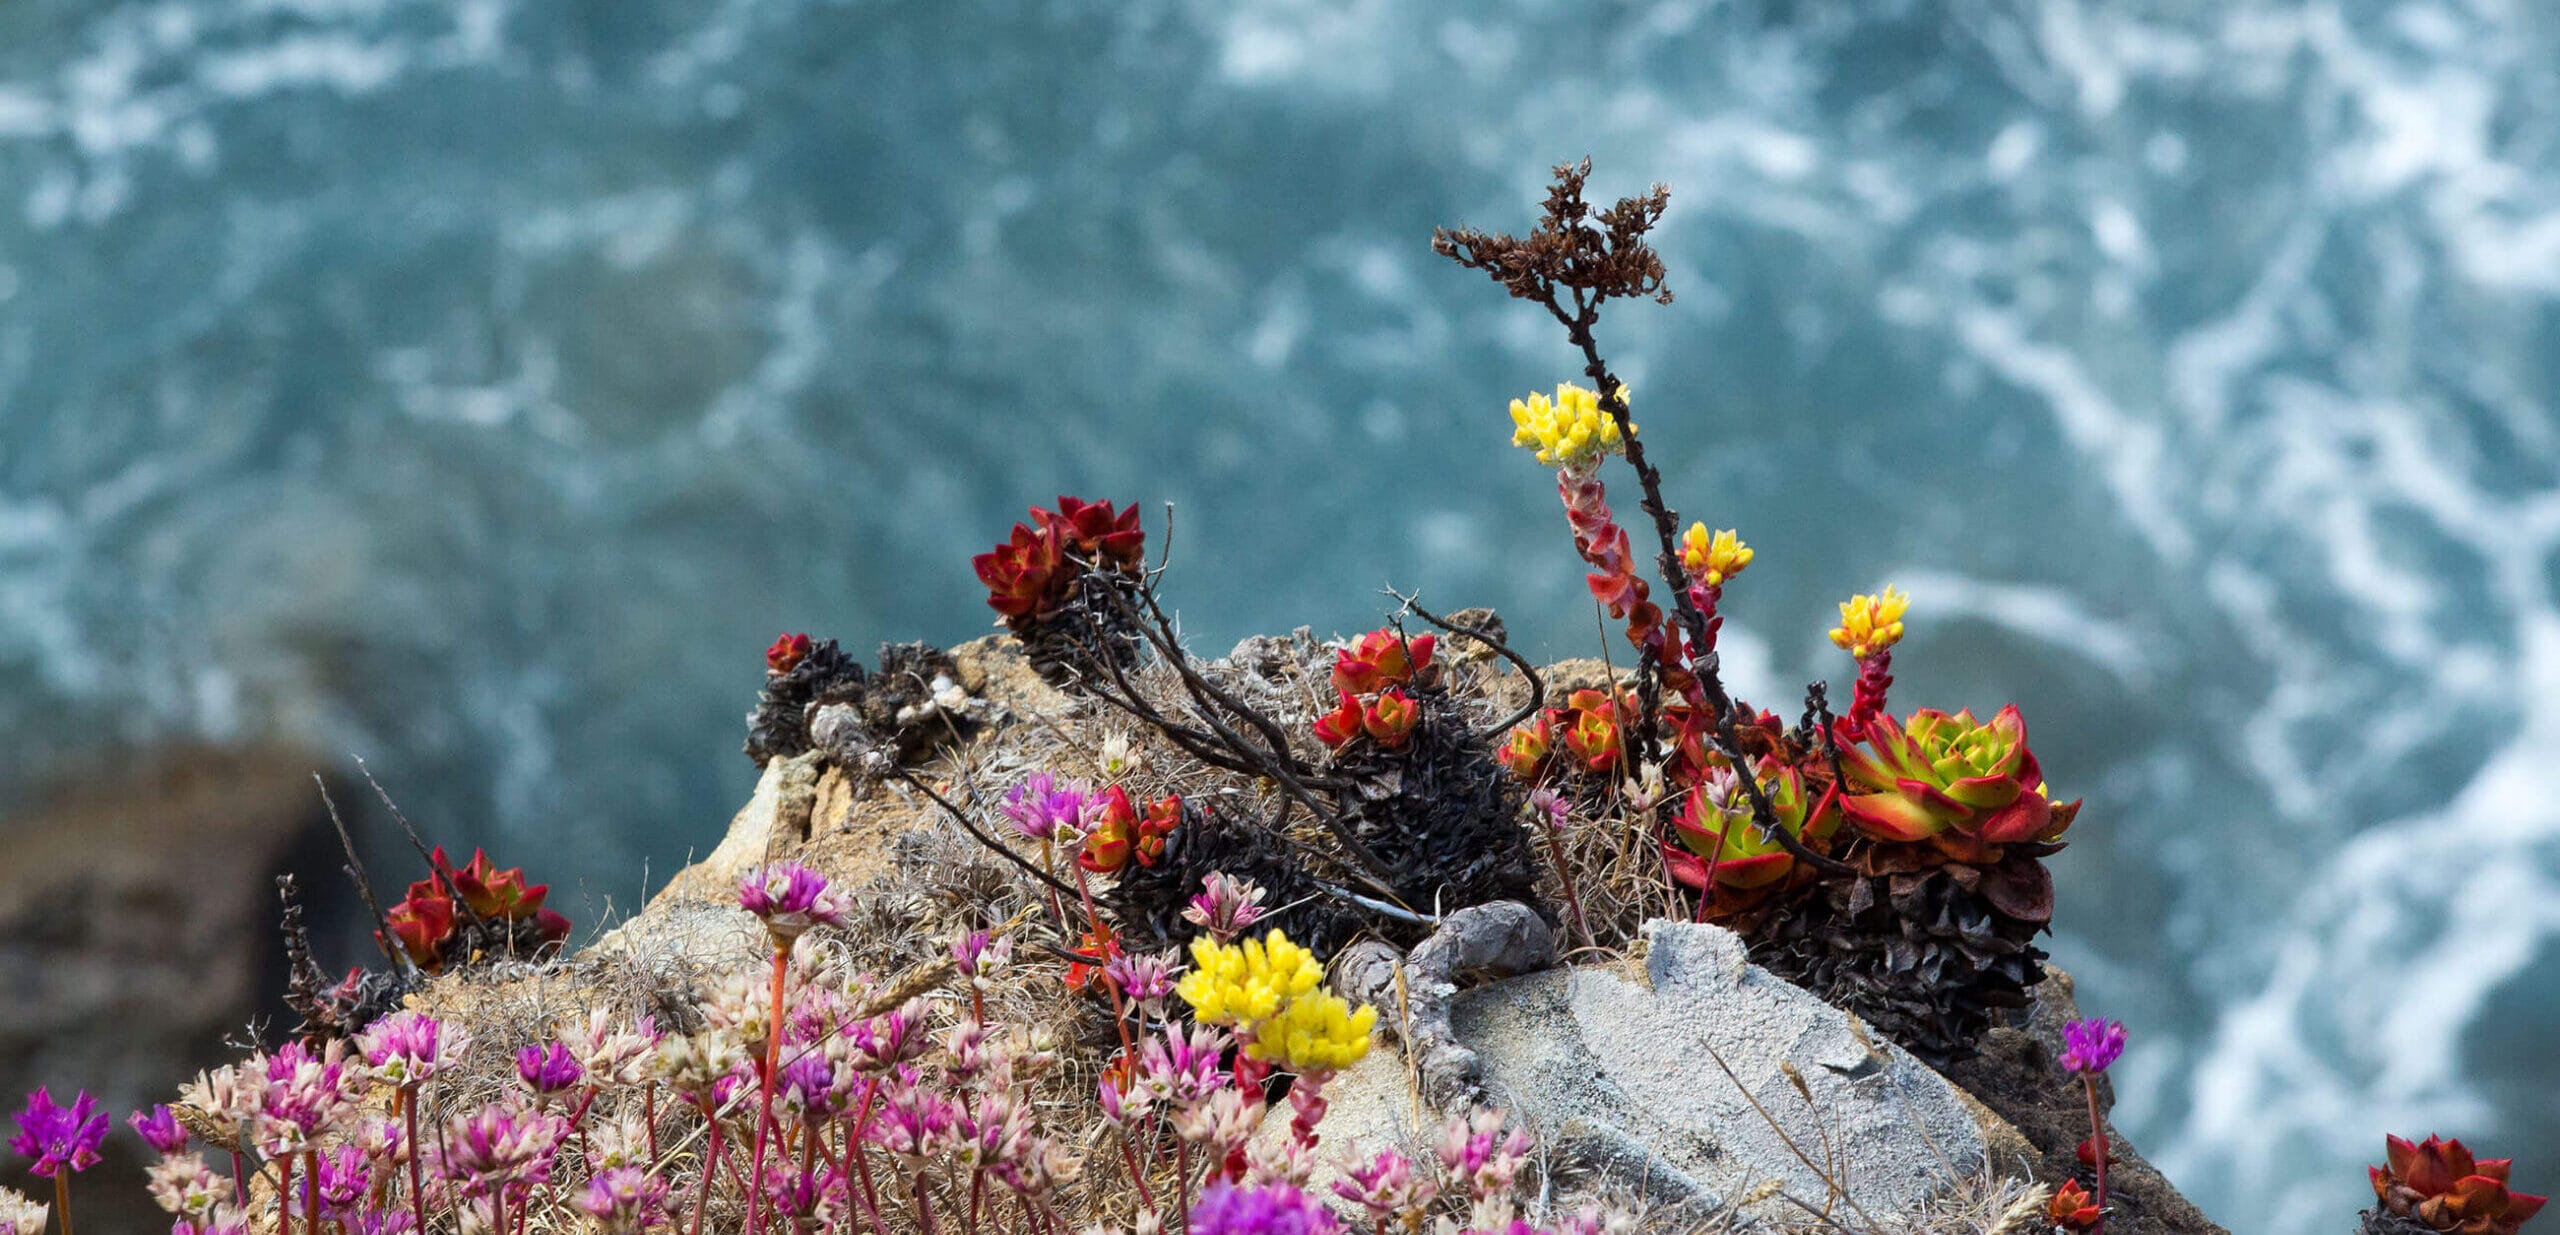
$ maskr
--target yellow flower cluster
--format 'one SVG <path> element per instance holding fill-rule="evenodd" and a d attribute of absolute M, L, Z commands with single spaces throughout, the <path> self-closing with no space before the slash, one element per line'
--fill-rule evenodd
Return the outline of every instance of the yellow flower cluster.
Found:
<path fill-rule="evenodd" d="M 1835 645 L 1861 660 L 1890 648 L 1905 634 L 1902 618 L 1909 605 L 1909 598 L 1888 585 L 1880 595 L 1859 594 L 1840 604 L 1841 625 L 1828 633 Z"/>
<path fill-rule="evenodd" d="M 1726 529 L 1710 534 L 1703 523 L 1694 523 L 1685 534 L 1682 557 L 1684 568 L 1692 579 L 1709 587 L 1720 587 L 1747 567 L 1754 558 L 1754 551 L 1741 541 L 1736 530 Z"/>
<path fill-rule="evenodd" d="M 1336 1071 L 1346 1068 L 1366 1055 L 1377 1018 L 1376 1008 L 1364 1004 L 1354 1012 L 1341 997 L 1317 991 L 1290 1002 L 1278 1015 L 1256 1023 L 1245 1049 L 1252 1057 L 1302 1073 L 1319 1070 Z"/>
<path fill-rule="evenodd" d="M 1510 402 L 1510 413 L 1516 426 L 1512 444 L 1534 449 L 1539 462 L 1548 466 L 1581 470 L 1593 467 L 1605 456 L 1623 452 L 1625 445 L 1615 419 L 1601 408 L 1598 393 L 1569 382 L 1559 384 L 1553 399 L 1538 391 Z M 1622 401 L 1628 394 L 1623 383 L 1617 390 Z M 1630 423 L 1628 433 L 1632 434 L 1636 427 Z"/>
<path fill-rule="evenodd" d="M 1253 1057 L 1298 1071 L 1342 1069 L 1366 1054 L 1377 1013 L 1366 1005 L 1354 1011 L 1339 997 L 1319 990 L 1324 970 L 1312 954 L 1276 930 L 1238 944 L 1221 944 L 1203 935 L 1190 945 L 1195 967 L 1175 987 L 1200 1022 L 1235 1028 Z"/>

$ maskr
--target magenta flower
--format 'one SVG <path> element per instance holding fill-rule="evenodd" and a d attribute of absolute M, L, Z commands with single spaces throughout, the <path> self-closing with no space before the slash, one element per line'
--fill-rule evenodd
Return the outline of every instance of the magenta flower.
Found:
<path fill-rule="evenodd" d="M 2102 1074 L 2120 1057 L 2127 1043 L 2127 1032 L 2120 1022 L 2110 1019 L 2087 1019 L 2067 1022 L 2063 1034 L 2065 1048 L 2059 1061 L 2066 1072 Z"/>
<path fill-rule="evenodd" d="M 608 1235 L 636 1235 L 648 1228 L 667 1222 L 665 1203 L 669 1190 L 668 1185 L 639 1168 L 626 1166 L 607 1169 L 591 1177 L 579 1204 Z"/>
<path fill-rule="evenodd" d="M 1160 1036 L 1147 1038 L 1141 1051 L 1136 1083 L 1160 1101 L 1186 1107 L 1203 1101 L 1225 1087 L 1229 1077 L 1218 1066 L 1229 1039 L 1220 1030 L 1194 1023 L 1187 1032 L 1179 1027 L 1167 1027 Z"/>
<path fill-rule="evenodd" d="M 456 1063 L 469 1044 L 469 1033 L 458 1026 L 449 1028 L 433 1017 L 416 1011 L 400 1011 L 377 1020 L 360 1035 L 359 1046 L 368 1065 L 379 1079 L 397 1088 L 412 1088 L 432 1078 L 437 1072 Z"/>
<path fill-rule="evenodd" d="M 800 1112 L 803 1119 L 813 1122 L 821 1121 L 840 1113 L 847 1097 L 846 1088 L 838 1085 L 835 1065 L 821 1050 L 806 1050 L 783 1067 L 777 1079 L 775 1094 L 777 1105 Z"/>
<path fill-rule="evenodd" d="M 855 1053 L 854 1066 L 861 1071 L 877 1071 L 919 1057 L 930 1044 L 924 1028 L 929 1006 L 920 998 L 912 999 L 889 1012 L 856 1024 L 849 1036 L 849 1042 Z"/>
<path fill-rule="evenodd" d="M 1365 1162 L 1351 1161 L 1343 1164 L 1344 1177 L 1331 1184 L 1336 1196 L 1366 1208 L 1374 1220 L 1382 1222 L 1429 1203 L 1436 1195 L 1437 1187 L 1427 1176 L 1416 1177 L 1411 1160 L 1392 1148 L 1382 1150 Z"/>
<path fill-rule="evenodd" d="M 1183 915 L 1186 920 L 1201 927 L 1221 943 L 1230 943 L 1269 912 L 1261 903 L 1266 892 L 1253 882 L 1214 871 L 1204 878 L 1203 890 L 1192 898 Z"/>
<path fill-rule="evenodd" d="M 1002 809 L 1021 834 L 1033 840 L 1050 841 L 1063 829 L 1070 832 L 1081 831 L 1091 796 L 1084 787 L 1071 780 L 1062 780 L 1044 771 L 1029 774 L 1011 790 Z"/>
<path fill-rule="evenodd" d="M 128 1118 L 128 1125 L 161 1156 L 169 1156 L 184 1151 L 190 1135 L 176 1120 L 170 1108 L 165 1105 L 156 1105 L 147 1111 L 135 1111 Z"/>
<path fill-rule="evenodd" d="M 577 1084 L 584 1075 L 584 1070 L 567 1046 L 556 1041 L 544 1046 L 528 1046 L 519 1050 L 516 1056 L 517 1073 L 524 1084 L 536 1095 L 547 1095 L 565 1090 Z"/>
<path fill-rule="evenodd" d="M 1151 1006 L 1163 1000 L 1174 988 L 1173 966 L 1165 957 L 1155 955 L 1122 953 L 1113 957 L 1105 966 L 1105 975 L 1121 992 L 1125 998 Z"/>
<path fill-rule="evenodd" d="M 843 905 L 830 893 L 828 879 L 798 862 L 786 862 L 750 869 L 738 884 L 739 905 L 762 919 L 770 935 L 779 943 L 786 943 L 819 924 L 842 926 Z"/>
<path fill-rule="evenodd" d="M 1191 1213 L 1190 1235 L 1332 1235 L 1339 1230 L 1339 1221 L 1324 1205 L 1284 1182 L 1256 1188 L 1236 1186 L 1220 1179 L 1203 1190 Z"/>
<path fill-rule="evenodd" d="M 316 1183 L 322 1218 L 342 1221 L 351 1216 L 364 1198 L 372 1180 L 373 1172 L 362 1151 L 354 1145 L 343 1145 L 321 1158 Z M 288 1206 L 298 1205 L 300 1198 L 296 1195 L 288 1197 Z"/>
<path fill-rule="evenodd" d="M 953 952 L 956 972 L 965 980 L 982 989 L 987 987 L 985 979 L 992 977 L 1009 963 L 1013 948 L 1012 937 L 994 938 L 989 931 L 978 931 L 964 937 L 954 945 Z"/>
<path fill-rule="evenodd" d="M 548 1183 L 554 1156 L 569 1127 L 565 1119 L 494 1102 L 469 1115 L 456 1115 L 446 1122 L 440 1169 L 468 1197 L 483 1197 L 518 1183 L 539 1184 Z"/>
<path fill-rule="evenodd" d="M 66 1167 L 75 1174 L 100 1161 L 98 1150 L 108 1130 L 108 1117 L 96 1110 L 96 1101 L 83 1090 L 68 1109 L 57 1105 L 45 1087 L 39 1087 L 27 1096 L 25 1109 L 16 1117 L 20 1132 L 8 1142 L 11 1149 L 35 1160 L 31 1169 L 36 1175 L 50 1178 Z"/>

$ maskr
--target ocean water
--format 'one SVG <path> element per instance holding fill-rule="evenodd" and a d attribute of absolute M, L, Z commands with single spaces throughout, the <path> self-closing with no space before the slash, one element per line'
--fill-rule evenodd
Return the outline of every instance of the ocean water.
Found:
<path fill-rule="evenodd" d="M 2090 803 L 2064 857 L 2059 951 L 2090 1009 L 2130 1021 L 2122 1122 L 2219 1221 L 2273 1235 L 2344 1229 L 2385 1132 L 2459 1134 L 2518 1162 L 2524 1187 L 2560 1186 L 2560 758 L 2560 11 L 2531 0 L 1432 4 L 1421 0 L 829 3 L 816 0 L 20 0 L 0 7 L 0 750 L 0 802 L 100 745 L 281 736 L 367 759 L 424 825 L 535 865 L 574 910 L 621 904 L 713 839 L 752 779 L 735 746 L 773 632 L 958 641 L 988 627 L 966 560 L 1032 502 L 1066 491 L 1176 507 L 1172 593 L 1205 650 L 1258 630 L 1366 628 L 1388 584 L 1501 610 L 1535 653 L 1589 655 L 1600 641 L 1545 473 L 1507 444 L 1506 399 L 1578 369 L 1552 325 L 1427 250 L 1433 223 L 1525 226 L 1549 162 L 1592 154 L 1603 194 L 1669 182 L 1672 307 L 1614 307 L 1602 330 L 1683 513 L 1742 529 L 1761 556 L 1727 599 L 1736 685 L 1772 704 L 1851 669 L 1822 639 L 1833 600 L 1895 581 L 1916 597 L 1896 703 L 2023 707 L 2051 780 Z"/>

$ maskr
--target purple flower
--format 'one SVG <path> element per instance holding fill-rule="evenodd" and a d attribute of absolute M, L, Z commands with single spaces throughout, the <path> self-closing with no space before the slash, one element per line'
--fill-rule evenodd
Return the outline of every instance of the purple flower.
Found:
<path fill-rule="evenodd" d="M 1221 1179 L 1203 1190 L 1191 1213 L 1191 1235 L 1332 1235 L 1339 1230 L 1339 1221 L 1323 1204 L 1285 1183 L 1256 1188 L 1238 1187 Z"/>
<path fill-rule="evenodd" d="M 35 1160 L 32 1170 L 38 1176 L 53 1177 L 66 1166 L 76 1174 L 101 1160 L 97 1152 L 108 1130 L 108 1117 L 96 1110 L 96 1101 L 83 1090 L 68 1109 L 56 1105 L 46 1088 L 39 1087 L 27 1096 L 25 1110 L 16 1117 L 20 1132 L 8 1142 L 11 1149 Z"/>
<path fill-rule="evenodd" d="M 173 1155 L 185 1150 L 190 1135 L 176 1120 L 170 1108 L 165 1105 L 156 1105 L 147 1111 L 136 1111 L 129 1116 L 128 1125 L 161 1156 Z"/>
<path fill-rule="evenodd" d="M 1073 781 L 1059 779 L 1044 771 L 1029 774 L 1011 790 L 1002 809 L 1007 817 L 1025 837 L 1046 842 L 1055 838 L 1061 829 L 1081 831 L 1090 796 L 1085 788 Z"/>
<path fill-rule="evenodd" d="M 827 878 L 797 862 L 786 862 L 750 869 L 742 878 L 738 887 L 739 905 L 763 920 L 770 935 L 779 943 L 789 942 L 818 924 L 842 926 L 843 905 L 830 893 Z"/>
<path fill-rule="evenodd" d="M 525 1085 L 538 1096 L 560 1092 L 576 1084 L 584 1076 L 584 1070 L 567 1046 L 556 1041 L 546 1046 L 526 1046 L 516 1054 L 517 1073 Z"/>
<path fill-rule="evenodd" d="M 2084 1019 L 2067 1023 L 2063 1032 L 2065 1048 L 2060 1058 L 2061 1065 L 2068 1072 L 2096 1074 L 2103 1072 L 2118 1059 L 2127 1044 L 2127 1032 L 2120 1022 L 2110 1019 Z"/>
<path fill-rule="evenodd" d="M 358 1235 L 411 1235 L 416 1229 L 414 1217 L 407 1209 L 385 1212 L 367 1212 L 359 1216 L 357 1226 Z"/>

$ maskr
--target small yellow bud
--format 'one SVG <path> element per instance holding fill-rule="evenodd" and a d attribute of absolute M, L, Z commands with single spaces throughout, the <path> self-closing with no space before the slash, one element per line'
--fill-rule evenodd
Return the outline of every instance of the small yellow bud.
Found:
<path fill-rule="evenodd" d="M 1831 642 L 1862 661 L 1895 645 L 1904 635 L 1903 616 L 1909 605 L 1909 598 L 1888 585 L 1880 595 L 1859 594 L 1840 604 L 1841 625 L 1828 632 Z"/>
<path fill-rule="evenodd" d="M 1740 541 L 1737 531 L 1729 529 L 1710 534 L 1703 523 L 1695 523 L 1686 532 L 1683 545 L 1683 565 L 1692 579 L 1709 587 L 1720 587 L 1747 567 L 1754 558 L 1754 551 Z"/>

